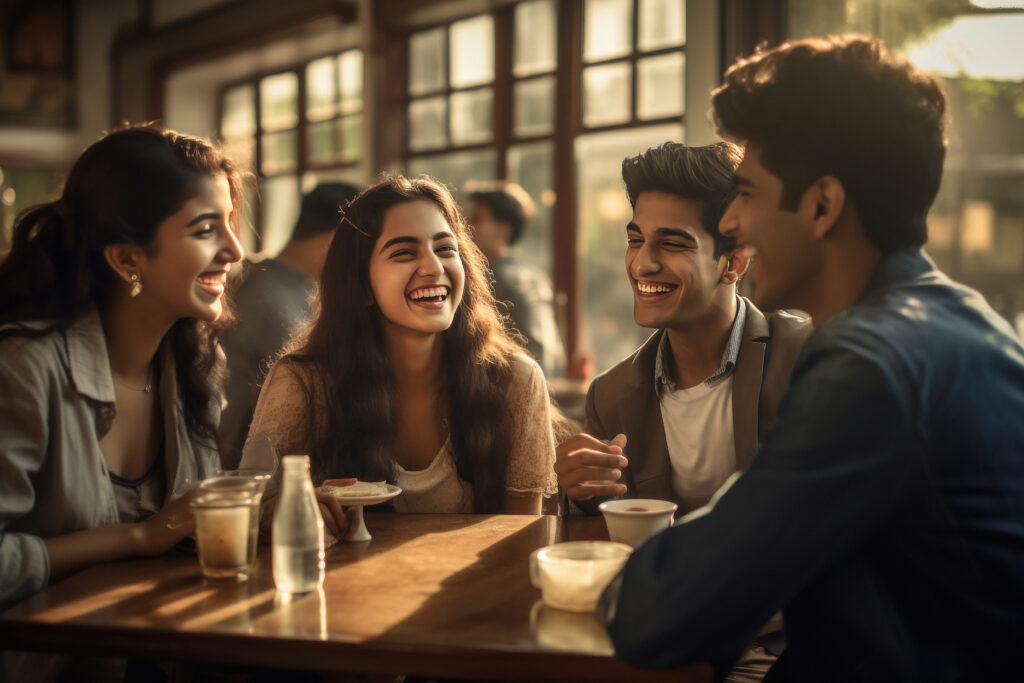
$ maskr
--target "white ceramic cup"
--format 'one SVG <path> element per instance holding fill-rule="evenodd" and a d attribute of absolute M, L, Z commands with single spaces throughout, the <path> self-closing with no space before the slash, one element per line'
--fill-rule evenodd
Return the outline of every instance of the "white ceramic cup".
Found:
<path fill-rule="evenodd" d="M 679 507 L 670 501 L 651 499 L 620 499 L 603 502 L 598 506 L 604 517 L 611 540 L 627 544 L 634 548 L 639 546 L 650 537 L 662 530 L 672 526 L 674 513 Z"/>
<path fill-rule="evenodd" d="M 607 541 L 576 541 L 555 544 L 538 549 L 530 557 L 530 572 L 532 584 L 541 591 L 544 604 L 559 609 L 576 612 L 593 611 L 602 592 L 620 570 L 632 552 L 632 548 L 624 544 Z"/>

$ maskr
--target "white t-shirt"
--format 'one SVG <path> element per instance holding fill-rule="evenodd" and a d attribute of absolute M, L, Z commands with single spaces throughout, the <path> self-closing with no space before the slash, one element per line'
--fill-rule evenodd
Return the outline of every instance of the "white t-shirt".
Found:
<path fill-rule="evenodd" d="M 672 470 L 672 495 L 686 512 L 706 504 L 714 493 L 738 468 L 734 439 L 732 399 L 734 376 L 730 375 L 710 386 L 705 382 L 688 389 L 662 390 L 659 400 Z"/>

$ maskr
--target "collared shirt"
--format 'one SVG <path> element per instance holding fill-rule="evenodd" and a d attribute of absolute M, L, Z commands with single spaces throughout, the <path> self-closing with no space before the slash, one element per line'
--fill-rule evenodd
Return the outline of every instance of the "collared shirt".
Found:
<path fill-rule="evenodd" d="M 734 656 L 773 612 L 782 607 L 787 631 L 785 680 L 934 681 L 1019 679 L 1018 647 L 1024 640 L 1024 349 L 1014 331 L 973 291 L 948 279 L 917 249 L 886 255 L 859 302 L 821 323 L 802 349 L 777 421 L 748 469 L 702 518 L 680 524 L 636 550 L 600 605 L 617 655 L 633 666 L 664 668 Z"/>
<path fill-rule="evenodd" d="M 727 343 L 719 367 L 713 375 L 703 382 L 708 387 L 713 387 L 730 375 L 735 367 L 743 337 L 746 317 L 746 304 L 743 298 L 736 295 L 737 310 Z M 677 388 L 669 370 L 671 349 L 667 334 L 663 334 L 655 361 L 655 385 L 659 394 L 664 390 L 673 391 Z"/>
<path fill-rule="evenodd" d="M 14 335 L 0 341 L 0 610 L 46 587 L 49 579 L 49 559 L 43 539 L 119 522 L 119 513 L 109 472 L 98 442 L 108 433 L 116 414 L 115 396 L 107 349 L 99 314 L 94 310 L 79 318 L 64 331 L 54 331 L 37 338 Z M 160 405 L 163 416 L 164 438 L 163 449 L 167 494 L 179 493 L 191 483 L 213 474 L 219 462 L 215 448 L 193 443 L 185 423 L 171 349 L 165 339 L 158 352 Z"/>

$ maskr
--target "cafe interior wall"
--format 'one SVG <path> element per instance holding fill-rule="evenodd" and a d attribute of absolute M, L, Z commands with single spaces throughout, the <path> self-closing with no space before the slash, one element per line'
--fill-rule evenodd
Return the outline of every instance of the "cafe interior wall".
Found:
<path fill-rule="evenodd" d="M 69 13 L 71 31 L 64 43 L 66 54 L 54 58 L 61 64 L 48 63 L 37 69 L 11 67 L 8 48 L 20 25 L 42 25 L 44 32 L 52 30 L 47 15 L 33 16 L 34 10 L 46 4 L 25 0 L 3 2 L 0 15 L 0 112 L 0 253 L 8 246 L 9 230 L 17 213 L 25 207 L 48 199 L 58 192 L 68 165 L 90 142 L 111 125 L 111 84 L 109 54 L 116 36 L 123 26 L 139 20 L 138 0 L 71 1 L 59 4 Z M 67 114 L 57 121 L 44 104 L 53 100 L 40 91 L 56 69 L 65 81 Z"/>

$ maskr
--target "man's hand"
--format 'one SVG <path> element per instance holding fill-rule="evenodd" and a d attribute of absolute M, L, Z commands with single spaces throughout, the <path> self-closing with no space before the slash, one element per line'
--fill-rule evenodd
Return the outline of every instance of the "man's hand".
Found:
<path fill-rule="evenodd" d="M 617 482 L 622 476 L 621 468 L 628 466 L 628 461 L 622 454 L 622 450 L 626 443 L 626 435 L 618 434 L 610 441 L 602 441 L 582 432 L 560 444 L 556 450 L 556 460 L 554 468 L 560 485 L 569 497 L 575 501 L 582 501 L 596 496 L 605 497 L 625 494 L 627 489 L 625 485 Z"/>

